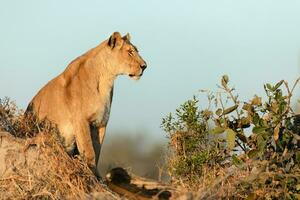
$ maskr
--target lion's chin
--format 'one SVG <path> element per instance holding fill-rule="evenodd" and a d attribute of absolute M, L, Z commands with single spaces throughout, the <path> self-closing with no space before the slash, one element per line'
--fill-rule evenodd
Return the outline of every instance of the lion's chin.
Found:
<path fill-rule="evenodd" d="M 141 78 L 142 74 L 142 73 L 139 75 L 129 74 L 129 77 L 134 80 L 139 80 Z"/>
<path fill-rule="evenodd" d="M 134 80 L 138 80 L 142 77 L 138 75 L 139 76 L 131 75 L 133 76 L 129 75 L 130 78 Z"/>

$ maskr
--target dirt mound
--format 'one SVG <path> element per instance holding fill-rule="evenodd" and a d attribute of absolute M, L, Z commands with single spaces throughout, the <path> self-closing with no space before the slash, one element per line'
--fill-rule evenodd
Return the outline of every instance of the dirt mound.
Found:
<path fill-rule="evenodd" d="M 72 158 L 67 155 L 62 147 L 56 142 L 54 137 L 49 134 L 40 134 L 34 138 L 26 139 L 17 138 L 6 132 L 0 132 L 0 187 L 1 199 L 42 199 L 40 198 L 50 199 L 118 199 L 107 188 L 104 184 L 100 183 L 92 173 L 84 162 L 77 158 Z"/>

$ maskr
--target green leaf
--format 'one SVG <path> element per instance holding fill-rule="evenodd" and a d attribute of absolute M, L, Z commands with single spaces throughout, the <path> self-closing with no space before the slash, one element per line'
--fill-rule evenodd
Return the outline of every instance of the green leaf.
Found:
<path fill-rule="evenodd" d="M 245 103 L 242 108 L 243 110 L 250 111 L 252 107 L 250 104 L 246 103 Z"/>
<path fill-rule="evenodd" d="M 254 150 L 250 150 L 248 153 L 248 157 L 250 158 L 254 158 L 257 157 L 260 151 L 256 149 L 252 149 Z"/>
<path fill-rule="evenodd" d="M 236 132 L 231 129 L 226 129 L 227 134 L 226 137 L 227 143 L 227 147 L 230 151 L 231 150 L 235 147 L 235 142 Z"/>
<path fill-rule="evenodd" d="M 216 127 L 209 132 L 212 134 L 221 134 L 226 130 L 224 128 L 220 127 Z"/>
<path fill-rule="evenodd" d="M 223 75 L 221 81 L 222 86 L 226 88 L 227 86 L 228 81 L 229 83 L 229 79 L 228 75 Z"/>
<path fill-rule="evenodd" d="M 278 89 L 282 84 L 284 81 L 285 80 L 282 80 L 278 82 L 273 88 L 274 91 Z"/>
<path fill-rule="evenodd" d="M 215 113 L 217 114 L 215 115 L 221 116 L 222 114 L 222 109 L 218 108 L 220 109 L 217 109 Z"/>
<path fill-rule="evenodd" d="M 233 164 L 239 167 L 243 164 L 243 161 L 239 159 L 236 155 L 232 155 L 232 158 Z"/>
<path fill-rule="evenodd" d="M 260 133 L 264 132 L 266 129 L 266 127 L 254 127 L 252 130 L 252 132 L 257 134 Z"/>
<path fill-rule="evenodd" d="M 228 114 L 232 112 L 238 108 L 238 105 L 235 105 L 231 107 L 226 109 L 223 111 L 223 115 L 224 115 Z"/>
<path fill-rule="evenodd" d="M 253 123 L 254 125 L 258 125 L 260 121 L 260 119 L 259 115 L 255 113 L 252 119 L 253 121 Z"/>
<path fill-rule="evenodd" d="M 267 83 L 266 85 L 267 89 L 270 89 L 268 90 L 273 91 L 273 86 L 272 88 L 271 84 Z"/>
<path fill-rule="evenodd" d="M 263 136 L 259 135 L 257 137 L 257 146 L 259 150 L 260 155 L 265 149 L 267 143 L 265 139 L 264 140 Z"/>

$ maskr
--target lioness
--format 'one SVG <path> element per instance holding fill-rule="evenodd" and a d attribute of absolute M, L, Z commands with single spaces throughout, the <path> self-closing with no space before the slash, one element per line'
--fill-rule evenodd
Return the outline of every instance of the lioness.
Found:
<path fill-rule="evenodd" d="M 41 89 L 29 104 L 25 114 L 32 113 L 40 120 L 46 119 L 57 125 L 60 135 L 63 140 L 64 147 L 69 154 L 73 154 L 76 145 L 79 152 L 86 160 L 89 166 L 96 175 L 97 172 L 96 167 L 98 162 L 102 143 L 104 139 L 107 123 L 109 118 L 111 105 L 113 94 L 114 81 L 118 75 L 125 74 L 134 79 L 139 79 L 147 66 L 145 61 L 141 58 L 136 47 L 131 43 L 129 34 L 122 37 L 119 32 L 114 32 L 110 37 L 99 45 L 76 59 L 69 64 L 65 71 L 52 80 Z M 97 131 L 92 131 L 96 127 Z"/>

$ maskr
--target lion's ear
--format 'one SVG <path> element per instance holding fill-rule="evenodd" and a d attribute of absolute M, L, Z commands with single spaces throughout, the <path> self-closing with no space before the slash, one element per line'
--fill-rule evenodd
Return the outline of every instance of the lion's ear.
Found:
<path fill-rule="evenodd" d="M 130 42 L 131 38 L 129 33 L 127 33 L 124 37 L 123 35 L 123 39 L 126 41 Z"/>
<path fill-rule="evenodd" d="M 108 41 L 108 45 L 112 48 L 118 47 L 118 48 L 122 46 L 122 38 L 119 32 L 114 32 L 110 37 Z"/>

